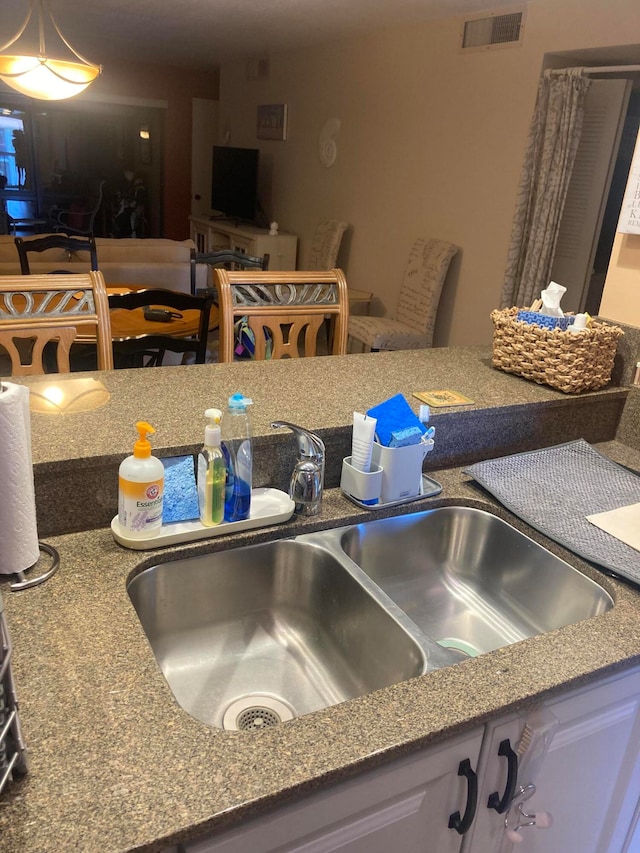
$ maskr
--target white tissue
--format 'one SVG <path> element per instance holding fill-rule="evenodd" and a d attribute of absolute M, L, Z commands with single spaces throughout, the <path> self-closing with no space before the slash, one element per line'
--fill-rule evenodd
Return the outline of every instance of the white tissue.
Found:
<path fill-rule="evenodd" d="M 0 574 L 10 574 L 25 571 L 37 562 L 39 553 L 31 447 L 29 399 L 29 389 L 25 386 L 4 382 L 0 394 L 0 482 L 2 486 L 2 497 L 0 501 Z"/>
<path fill-rule="evenodd" d="M 563 317 L 564 313 L 560 307 L 560 301 L 566 290 L 565 286 L 560 285 L 555 282 L 551 281 L 546 289 L 541 291 L 541 296 L 543 304 L 540 313 L 544 315 L 556 317 Z"/>

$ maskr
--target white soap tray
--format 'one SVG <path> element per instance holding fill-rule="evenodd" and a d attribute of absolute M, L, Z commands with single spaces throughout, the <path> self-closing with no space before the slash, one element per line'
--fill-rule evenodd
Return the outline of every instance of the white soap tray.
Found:
<path fill-rule="evenodd" d="M 164 546 L 195 541 L 284 522 L 290 519 L 294 511 L 295 504 L 287 494 L 274 488 L 257 488 L 252 490 L 251 508 L 249 518 L 241 521 L 233 522 L 224 522 L 212 527 L 204 526 L 198 520 L 172 523 L 163 525 L 157 535 L 151 538 L 139 539 L 131 538 L 121 529 L 117 515 L 112 519 L 111 528 L 114 539 L 122 546 L 136 550 L 150 550 Z"/>

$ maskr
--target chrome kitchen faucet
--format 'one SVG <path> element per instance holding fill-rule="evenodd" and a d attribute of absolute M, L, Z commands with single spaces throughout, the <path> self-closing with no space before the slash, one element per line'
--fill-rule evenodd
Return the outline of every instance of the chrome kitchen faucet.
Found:
<path fill-rule="evenodd" d="M 321 512 L 324 477 L 325 447 L 323 441 L 315 434 L 297 425 L 283 421 L 276 421 L 271 424 L 272 428 L 286 427 L 292 430 L 296 438 L 298 447 L 298 457 L 292 473 L 289 489 L 289 495 L 295 504 L 295 512 L 304 515 L 315 515 Z"/>

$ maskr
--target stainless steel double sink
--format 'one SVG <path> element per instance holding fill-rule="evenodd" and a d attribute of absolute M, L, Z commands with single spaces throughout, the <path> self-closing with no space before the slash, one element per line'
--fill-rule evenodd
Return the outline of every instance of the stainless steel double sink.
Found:
<path fill-rule="evenodd" d="M 128 582 L 128 592 L 159 665 L 179 705 L 207 725 L 234 730 L 250 730 L 276 724 L 548 631 L 603 613 L 615 604 L 605 589 L 497 516 L 477 508 L 449 506 L 161 564 L 143 570 Z"/>

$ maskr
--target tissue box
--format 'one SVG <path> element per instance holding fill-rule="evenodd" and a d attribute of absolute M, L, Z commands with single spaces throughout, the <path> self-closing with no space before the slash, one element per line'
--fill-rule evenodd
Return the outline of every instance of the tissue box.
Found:
<path fill-rule="evenodd" d="M 566 393 L 577 393 L 604 387 L 610 380 L 619 338 L 625 333 L 620 327 L 593 320 L 589 327 L 577 334 L 557 328 L 551 329 L 519 320 L 517 316 L 520 309 L 514 307 L 491 312 L 494 328 L 492 364 L 496 368 L 551 387 Z"/>
<path fill-rule="evenodd" d="M 517 320 L 532 324 L 542 326 L 548 329 L 554 329 L 558 328 L 565 331 L 569 325 L 573 324 L 575 320 L 575 316 L 554 317 L 543 314 L 539 312 L 523 310 L 519 310 L 517 314 Z"/>

